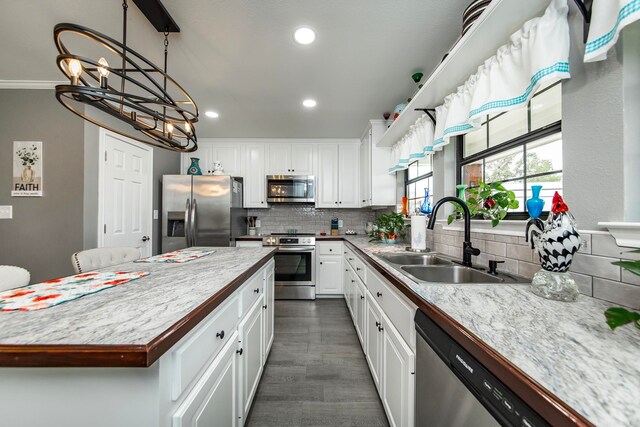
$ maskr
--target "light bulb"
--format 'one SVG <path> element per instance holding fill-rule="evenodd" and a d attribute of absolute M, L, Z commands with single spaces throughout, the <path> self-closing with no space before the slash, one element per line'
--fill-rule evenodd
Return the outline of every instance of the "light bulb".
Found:
<path fill-rule="evenodd" d="M 185 121 L 184 126 L 186 133 L 191 133 L 191 126 L 189 122 L 187 121 Z"/>
<path fill-rule="evenodd" d="M 169 134 L 173 133 L 174 127 L 175 126 L 171 123 L 169 121 L 166 125 L 166 129 Z"/>
<path fill-rule="evenodd" d="M 76 59 L 71 59 L 68 63 L 69 72 L 70 72 L 73 77 L 77 78 L 81 75 L 82 71 L 82 65 L 80 61 Z"/>
<path fill-rule="evenodd" d="M 97 67 L 99 72 L 102 77 L 108 77 L 110 73 L 108 69 L 109 65 L 105 58 L 101 57 L 98 61 L 98 62 L 101 66 Z"/>

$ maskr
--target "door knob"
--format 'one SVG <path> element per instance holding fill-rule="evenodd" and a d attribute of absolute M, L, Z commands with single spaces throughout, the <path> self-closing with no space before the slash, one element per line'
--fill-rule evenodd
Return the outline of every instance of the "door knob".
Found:
<path fill-rule="evenodd" d="M 220 331 L 222 332 L 216 333 L 216 337 L 221 338 L 219 339 L 224 339 L 225 334 L 224 330 Z"/>
<path fill-rule="evenodd" d="M 147 236 L 143 236 L 141 240 L 144 242 L 151 240 L 149 239 L 151 238 Z"/>

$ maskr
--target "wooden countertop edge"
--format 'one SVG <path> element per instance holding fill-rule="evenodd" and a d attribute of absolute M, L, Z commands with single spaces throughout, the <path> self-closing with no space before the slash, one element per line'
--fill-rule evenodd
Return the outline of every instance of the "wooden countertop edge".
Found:
<path fill-rule="evenodd" d="M 276 248 L 272 251 L 214 295 L 209 298 L 146 345 L 21 345 L 17 344 L 7 345 L 0 344 L 0 367 L 149 367 L 215 309 L 221 304 L 248 279 L 273 258 Z"/>
<path fill-rule="evenodd" d="M 577 426 L 595 426 L 551 392 L 539 384 L 443 311 L 437 307 L 427 302 L 401 281 L 391 274 L 381 265 L 351 242 L 344 240 L 350 248 L 366 259 L 368 263 L 414 303 L 467 351 L 495 375 L 517 395 L 552 425 L 565 425 L 569 424 Z"/>

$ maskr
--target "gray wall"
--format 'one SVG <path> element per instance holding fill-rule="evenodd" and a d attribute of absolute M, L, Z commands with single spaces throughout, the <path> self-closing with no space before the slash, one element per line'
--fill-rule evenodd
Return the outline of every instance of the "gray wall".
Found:
<path fill-rule="evenodd" d="M 640 222 L 640 173 L 640 52 L 640 22 L 636 22 L 623 31 L 623 52 L 624 57 L 623 68 L 624 124 L 625 178 L 625 221 Z"/>
<path fill-rule="evenodd" d="M 83 121 L 62 107 L 55 98 L 53 90 L 1 90 L 0 95 L 0 205 L 13 205 L 13 220 L 0 220 L 0 263 L 20 266 L 30 271 L 33 282 L 72 274 L 71 253 L 83 249 Z M 23 140 L 43 141 L 43 197 L 11 197 L 13 140 Z"/>

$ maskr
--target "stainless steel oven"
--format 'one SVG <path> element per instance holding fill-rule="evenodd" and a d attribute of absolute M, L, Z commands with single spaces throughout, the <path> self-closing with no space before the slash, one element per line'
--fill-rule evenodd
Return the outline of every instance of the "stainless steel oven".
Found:
<path fill-rule="evenodd" d="M 267 179 L 267 201 L 270 203 L 315 203 L 315 178 L 312 176 L 296 176 L 274 175 L 270 175 L 266 177 Z"/>
<path fill-rule="evenodd" d="M 315 299 L 315 237 L 293 236 L 268 236 L 263 239 L 263 246 L 278 246 L 277 252 L 274 257 L 275 261 L 275 299 L 304 299 L 311 300 Z"/>

